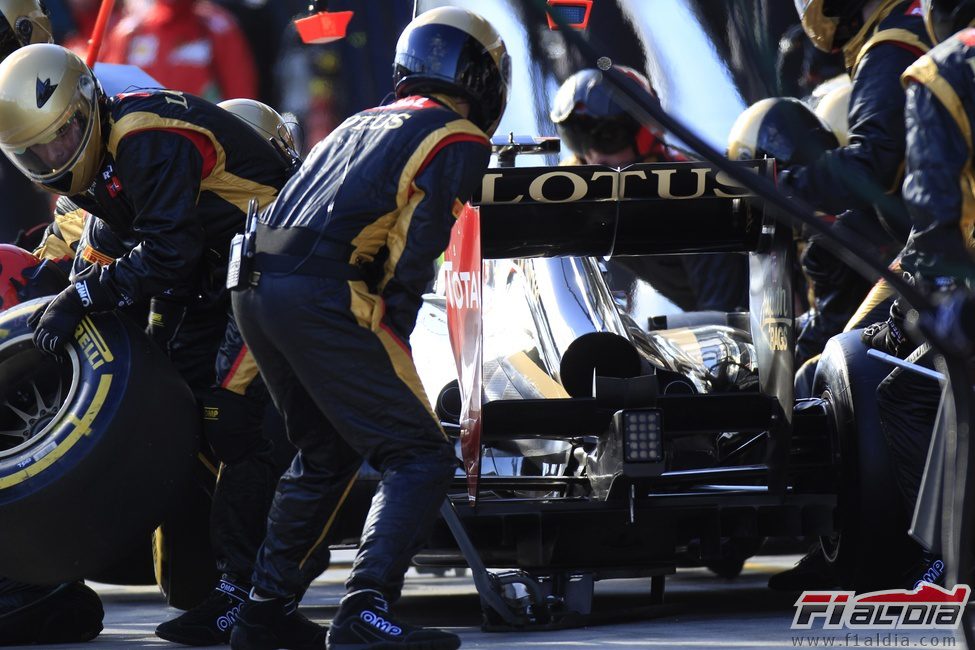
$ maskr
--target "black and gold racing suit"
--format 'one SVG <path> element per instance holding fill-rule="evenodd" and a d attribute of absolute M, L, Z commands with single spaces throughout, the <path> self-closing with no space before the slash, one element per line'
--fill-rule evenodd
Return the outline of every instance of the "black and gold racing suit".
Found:
<path fill-rule="evenodd" d="M 56 263 L 71 277 L 84 270 L 93 264 L 108 265 L 117 258 L 124 255 L 139 243 L 134 240 L 123 240 L 103 222 L 77 206 L 69 197 L 62 196 L 57 199 L 52 222 L 46 227 L 38 246 L 32 253 L 42 260 L 50 260 Z"/>
<path fill-rule="evenodd" d="M 910 228 L 910 221 L 900 196 L 905 150 L 904 108 L 905 96 L 899 78 L 905 69 L 931 47 L 919 4 L 913 0 L 883 0 L 863 27 L 843 48 L 846 66 L 852 78 L 849 112 L 849 144 L 827 151 L 812 165 L 790 167 L 779 176 L 784 190 L 807 201 L 817 209 L 840 216 L 835 227 L 871 241 L 874 246 L 893 255 L 905 244 Z M 871 284 L 834 257 L 814 238 L 804 254 L 803 266 L 811 280 L 817 309 L 811 320 L 804 324 L 797 339 L 797 358 L 800 363 L 819 354 L 829 338 L 842 331 L 851 319 L 868 323 L 886 317 L 886 306 L 877 306 L 891 294 L 878 292 L 879 300 L 863 307 L 863 314 L 856 313 Z"/>
<path fill-rule="evenodd" d="M 458 461 L 423 391 L 408 345 L 425 287 L 433 276 L 435 259 L 445 250 L 455 218 L 482 178 L 491 153 L 486 135 L 436 98 L 411 97 L 349 117 L 327 139 L 317 145 L 271 209 L 262 216 L 257 233 L 257 285 L 233 295 L 235 314 L 299 454 L 279 484 L 254 575 L 254 586 L 268 595 L 298 595 L 328 565 L 328 531 L 363 458 L 382 474 L 348 584 L 350 589 L 373 588 L 394 600 L 399 594 L 404 573 L 436 515 Z"/>
<path fill-rule="evenodd" d="M 906 88 L 907 161 L 903 195 L 913 221 L 913 230 L 905 254 L 919 284 L 933 291 L 975 283 L 975 259 L 972 254 L 975 219 L 975 171 L 971 162 L 975 145 L 972 129 L 975 124 L 975 29 L 966 29 L 940 44 L 910 67 L 903 75 Z M 881 421 L 896 468 L 896 475 L 910 513 L 914 509 L 941 395 L 940 383 L 912 372 L 896 369 L 881 384 L 877 392 Z M 933 368 L 933 352 L 922 346 L 908 359 Z"/>
<path fill-rule="evenodd" d="M 177 319 L 166 326 L 167 337 L 164 344 L 173 363 L 198 395 L 203 413 L 205 439 L 223 465 L 213 501 L 211 533 L 220 571 L 242 580 L 249 575 L 263 532 L 266 515 L 276 478 L 268 443 L 261 430 L 266 394 L 254 362 L 236 327 L 224 283 L 230 239 L 242 229 L 248 202 L 253 196 L 263 208 L 271 203 L 287 178 L 286 166 L 268 142 L 218 106 L 195 97 L 171 91 L 144 91 L 112 97 L 107 106 L 106 157 L 92 187 L 70 200 L 99 219 L 91 224 L 104 223 L 126 248 L 89 261 L 104 263 L 97 280 L 125 305 L 153 302 L 150 324 L 161 326 L 160 319 Z"/>

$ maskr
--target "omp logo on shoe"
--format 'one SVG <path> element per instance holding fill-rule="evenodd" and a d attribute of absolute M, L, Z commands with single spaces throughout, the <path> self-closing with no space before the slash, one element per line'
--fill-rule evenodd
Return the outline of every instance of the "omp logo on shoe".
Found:
<path fill-rule="evenodd" d="M 939 559 L 934 561 L 914 586 L 915 589 L 922 585 L 920 583 L 938 583 L 944 575 L 945 566 L 942 560 Z"/>
<path fill-rule="evenodd" d="M 858 595 L 853 592 L 829 591 L 804 591 L 795 604 L 796 611 L 791 629 L 811 629 L 815 624 L 824 629 L 846 628 L 860 630 L 874 629 L 901 630 L 955 629 L 959 627 L 964 609 L 970 593 L 969 585 L 957 585 L 950 591 L 936 585 L 922 583 L 912 591 L 902 590 L 889 590 L 865 593 Z"/>
<path fill-rule="evenodd" d="M 246 592 L 233 584 L 225 580 L 221 580 L 217 588 L 218 591 L 241 602 L 245 601 L 247 594 Z"/>
<path fill-rule="evenodd" d="M 241 607 L 241 604 L 237 604 L 216 619 L 216 626 L 221 631 L 225 631 L 231 628 L 236 622 L 238 620 Z"/>
<path fill-rule="evenodd" d="M 361 620 L 367 624 L 377 629 L 383 633 L 392 636 L 398 636 L 402 634 L 402 629 L 388 621 L 382 617 L 371 611 L 365 610 L 360 615 Z"/>
<path fill-rule="evenodd" d="M 114 361 L 114 356 L 110 350 L 99 332 L 94 326 L 90 319 L 86 316 L 81 322 L 75 332 L 75 336 L 84 354 L 92 369 L 96 369 L 104 364 Z"/>

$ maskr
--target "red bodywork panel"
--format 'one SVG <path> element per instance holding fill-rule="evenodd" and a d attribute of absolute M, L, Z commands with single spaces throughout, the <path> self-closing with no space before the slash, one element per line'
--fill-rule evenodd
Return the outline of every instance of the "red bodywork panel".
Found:
<path fill-rule="evenodd" d="M 483 347 L 482 310 L 482 265 L 479 209 L 468 205 L 464 207 L 453 229 L 445 257 L 448 332 L 455 359 L 461 398 L 461 448 L 468 484 L 469 499 L 473 505 L 477 500 L 481 461 L 482 372 Z"/>

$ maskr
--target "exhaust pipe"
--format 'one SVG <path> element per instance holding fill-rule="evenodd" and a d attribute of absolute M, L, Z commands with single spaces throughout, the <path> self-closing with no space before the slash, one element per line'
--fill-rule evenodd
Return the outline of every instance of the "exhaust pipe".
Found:
<path fill-rule="evenodd" d="M 435 412 L 441 421 L 459 425 L 462 408 L 462 401 L 458 380 L 453 380 L 444 386 L 439 393 L 435 405 Z"/>
<path fill-rule="evenodd" d="M 560 362 L 560 380 L 567 393 L 573 397 L 594 397 L 594 376 L 621 378 L 631 378 L 644 374 L 644 362 L 640 354 L 629 340 L 617 334 L 606 332 L 590 332 L 577 338 L 568 346 Z"/>

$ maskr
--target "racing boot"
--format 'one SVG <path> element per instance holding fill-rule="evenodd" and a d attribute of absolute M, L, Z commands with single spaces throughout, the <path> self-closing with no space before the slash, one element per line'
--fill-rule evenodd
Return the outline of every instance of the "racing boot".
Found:
<path fill-rule="evenodd" d="M 282 648 L 289 650 L 321 650 L 325 648 L 326 628 L 315 623 L 298 611 L 296 598 L 260 598 L 254 589 L 250 596 L 231 635 L 230 642 L 232 650 L 275 650 Z"/>
<path fill-rule="evenodd" d="M 380 592 L 368 588 L 350 593 L 344 597 L 329 630 L 327 645 L 328 650 L 455 650 L 461 646 L 461 640 L 457 635 L 436 629 L 426 629 L 409 625 L 393 618 L 389 612 L 387 601 Z"/>
<path fill-rule="evenodd" d="M 198 605 L 175 618 L 159 625 L 154 632 L 157 636 L 168 641 L 193 646 L 223 645 L 229 642 L 231 630 L 238 619 L 242 605 L 246 602 L 249 586 L 245 586 L 225 573 L 219 583 L 207 598 Z"/>
<path fill-rule="evenodd" d="M 817 543 L 793 568 L 771 576 L 768 583 L 769 588 L 776 591 L 790 591 L 823 590 L 839 587 L 839 582 L 832 568 L 826 560 L 821 548 Z"/>
<path fill-rule="evenodd" d="M 35 644 L 76 644 L 92 640 L 102 631 L 104 611 L 98 595 L 81 581 L 54 586 L 33 586 L 0 578 L 0 646 Z"/>
<path fill-rule="evenodd" d="M 917 562 L 907 574 L 907 578 L 905 582 L 904 588 L 910 590 L 918 589 L 922 583 L 928 583 L 944 587 L 946 570 L 943 559 L 938 555 L 926 551 L 922 552 Z"/>

